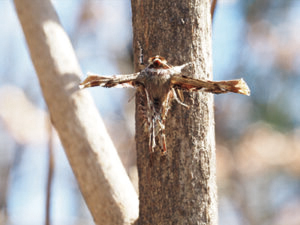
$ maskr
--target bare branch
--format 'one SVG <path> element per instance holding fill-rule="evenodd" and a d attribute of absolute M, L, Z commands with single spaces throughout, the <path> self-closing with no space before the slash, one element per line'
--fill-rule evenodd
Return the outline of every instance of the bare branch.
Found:
<path fill-rule="evenodd" d="M 50 219 L 51 211 L 51 206 L 52 188 L 53 180 L 54 166 L 55 162 L 54 162 L 53 135 L 54 131 L 53 131 L 51 122 L 47 116 L 46 122 L 48 127 L 48 158 L 48 172 L 47 176 L 46 195 L 46 208 L 45 223 L 46 225 L 50 225 L 51 223 L 51 217 Z"/>
<path fill-rule="evenodd" d="M 78 63 L 70 42 L 60 23 L 51 3 L 50 0 L 15 0 L 15 5 L 28 45 L 33 63 L 35 67 L 46 102 L 50 112 L 52 122 L 58 133 L 85 200 L 91 212 L 96 224 L 129 224 L 138 218 L 138 198 L 106 130 L 91 97 L 87 91 L 78 91 L 78 85 L 81 73 Z"/>

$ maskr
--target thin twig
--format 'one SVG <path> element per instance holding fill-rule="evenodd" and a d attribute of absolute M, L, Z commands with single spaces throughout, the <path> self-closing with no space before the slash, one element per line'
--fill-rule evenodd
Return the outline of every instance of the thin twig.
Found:
<path fill-rule="evenodd" d="M 212 0 L 211 9 L 211 20 L 213 21 L 214 16 L 217 3 L 217 0 Z"/>
<path fill-rule="evenodd" d="M 46 197 L 46 216 L 45 223 L 46 225 L 50 225 L 51 223 L 50 219 L 51 209 L 51 202 L 52 184 L 53 180 L 54 162 L 53 143 L 53 131 L 51 123 L 49 119 L 47 119 L 48 131 L 48 137 L 49 135 L 48 144 L 48 171 L 47 178 Z"/>

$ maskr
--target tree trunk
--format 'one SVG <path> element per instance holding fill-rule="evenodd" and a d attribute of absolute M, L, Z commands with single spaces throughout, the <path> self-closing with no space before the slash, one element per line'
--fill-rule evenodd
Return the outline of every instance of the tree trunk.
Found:
<path fill-rule="evenodd" d="M 94 219 L 96 224 L 130 224 L 138 217 L 138 198 L 106 130 L 89 93 L 85 90 L 78 91 L 81 72 L 75 55 L 70 42 L 66 34 L 60 24 L 57 16 L 51 4 L 50 0 L 15 0 L 15 5 L 28 45 L 33 63 L 38 76 L 45 100 L 49 109 L 52 122 L 58 133 L 73 171 L 80 187 L 80 189 Z"/>
<path fill-rule="evenodd" d="M 162 157 L 158 146 L 152 156 L 148 149 L 148 134 L 143 127 L 144 120 L 137 110 L 136 117 L 136 129 L 137 157 L 139 180 L 139 199 L 140 199 L 138 224 L 144 225 L 149 224 L 202 224 L 217 224 L 217 198 L 216 177 L 213 97 L 210 93 L 184 93 L 184 102 L 189 105 L 189 110 L 174 101 L 172 107 L 167 116 L 166 129 L 167 155 Z M 191 0 L 180 0 L 162 1 L 154 0 L 148 1 L 132 0 L 135 63 L 138 63 L 139 49 L 139 42 L 142 47 L 145 59 L 158 54 L 166 58 L 171 65 L 180 65 L 192 61 L 192 67 L 187 75 L 198 78 L 212 79 L 211 32 L 210 0 L 195 1 Z"/>

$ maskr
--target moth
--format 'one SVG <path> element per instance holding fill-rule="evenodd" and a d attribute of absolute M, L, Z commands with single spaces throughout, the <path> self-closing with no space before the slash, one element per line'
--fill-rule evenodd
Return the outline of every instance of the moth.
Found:
<path fill-rule="evenodd" d="M 178 66 L 172 66 L 168 64 L 165 58 L 157 55 L 149 58 L 147 66 L 139 72 L 131 74 L 107 76 L 90 75 L 78 86 L 82 89 L 85 88 L 98 86 L 107 88 L 116 87 L 122 88 L 127 87 L 135 88 L 142 93 L 144 103 L 139 108 L 139 109 L 146 119 L 147 128 L 149 135 L 149 150 L 152 154 L 156 146 L 156 139 L 159 139 L 162 155 L 166 154 L 167 148 L 165 130 L 166 118 L 172 102 L 174 100 L 181 105 L 188 108 L 189 106 L 182 102 L 182 91 L 200 91 L 217 94 L 232 92 L 250 96 L 250 90 L 246 82 L 242 79 L 222 81 L 213 81 L 202 79 L 197 79 L 185 76 L 181 70 L 190 64 L 188 63 Z"/>

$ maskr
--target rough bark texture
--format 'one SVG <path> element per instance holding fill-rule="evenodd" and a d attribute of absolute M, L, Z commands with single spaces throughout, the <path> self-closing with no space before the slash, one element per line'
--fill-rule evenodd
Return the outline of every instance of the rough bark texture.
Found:
<path fill-rule="evenodd" d="M 166 156 L 161 157 L 159 147 L 151 157 L 148 148 L 148 135 L 143 126 L 144 120 L 137 111 L 136 119 L 137 162 L 138 162 L 140 210 L 138 223 L 142 225 L 151 224 L 217 224 L 217 209 L 215 149 L 213 98 L 212 94 L 200 93 L 184 93 L 184 102 L 191 107 L 188 109 L 174 102 L 172 108 L 167 117 L 166 127 L 168 151 Z M 145 59 L 158 54 L 166 58 L 171 65 L 179 65 L 189 62 L 194 64 L 187 75 L 199 78 L 212 79 L 211 38 L 211 27 L 210 0 L 189 0 L 183 1 L 179 0 L 163 1 L 154 0 L 148 1 L 132 0 L 132 5 L 135 61 L 138 62 L 139 50 L 138 41 L 143 49 Z"/>
<path fill-rule="evenodd" d="M 108 135 L 91 97 L 87 91 L 78 91 L 78 86 L 80 79 L 81 72 L 76 58 L 68 37 L 62 28 L 57 17 L 50 0 L 15 0 L 15 5 L 28 45 L 30 52 L 50 114 L 52 122 L 58 133 L 66 153 L 71 166 L 79 184 L 80 189 L 91 212 L 96 224 L 130 224 L 138 217 L 138 198 L 113 145 Z"/>

